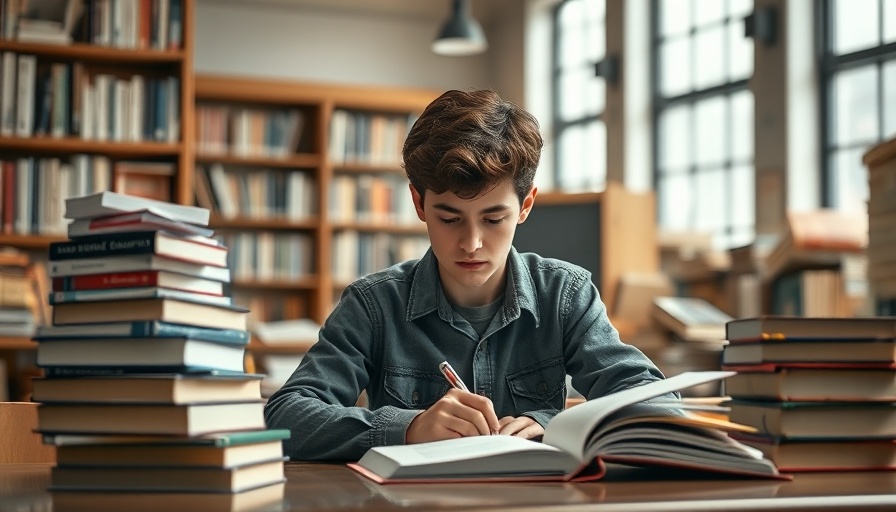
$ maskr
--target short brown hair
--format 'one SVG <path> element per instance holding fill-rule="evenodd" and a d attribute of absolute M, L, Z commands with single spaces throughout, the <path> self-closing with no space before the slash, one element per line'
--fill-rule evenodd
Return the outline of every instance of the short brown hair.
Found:
<path fill-rule="evenodd" d="M 449 191 L 464 199 L 471 199 L 510 178 L 521 203 L 531 188 L 543 145 L 538 123 L 534 116 L 512 102 L 504 100 L 492 90 L 473 90 L 469 91 L 449 90 L 430 103 L 410 130 L 403 147 L 403 166 L 412 185 L 423 198 L 427 189 L 439 194 Z"/>

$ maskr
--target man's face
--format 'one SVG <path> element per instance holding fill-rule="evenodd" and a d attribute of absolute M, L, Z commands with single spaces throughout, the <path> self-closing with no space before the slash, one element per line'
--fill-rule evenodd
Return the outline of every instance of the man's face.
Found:
<path fill-rule="evenodd" d="M 522 208 L 511 182 L 507 181 L 487 192 L 472 199 L 462 199 L 450 191 L 438 195 L 428 190 L 421 206 L 421 197 L 411 185 L 411 190 L 418 217 L 426 223 L 431 245 L 438 262 L 439 272 L 443 288 L 450 301 L 456 305 L 471 307 L 489 304 L 499 296 L 505 281 L 506 263 L 517 225 L 524 221 L 532 207 L 537 190 L 534 186 L 523 201 Z"/>

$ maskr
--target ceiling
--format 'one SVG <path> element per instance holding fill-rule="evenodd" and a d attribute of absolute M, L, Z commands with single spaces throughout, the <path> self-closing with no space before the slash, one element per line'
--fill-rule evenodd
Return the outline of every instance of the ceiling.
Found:
<path fill-rule="evenodd" d="M 451 10 L 451 0 L 262 0 L 266 3 L 319 10 L 340 11 L 379 15 L 384 15 L 431 20 L 439 20 L 447 18 Z M 471 0 L 473 16 L 482 24 L 487 24 L 506 10 L 521 7 L 521 0 Z"/>

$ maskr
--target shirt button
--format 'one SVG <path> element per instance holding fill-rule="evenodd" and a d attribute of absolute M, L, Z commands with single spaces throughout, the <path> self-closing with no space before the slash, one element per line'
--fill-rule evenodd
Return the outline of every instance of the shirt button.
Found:
<path fill-rule="evenodd" d="M 539 393 L 544 393 L 547 391 L 547 387 L 546 383 L 542 382 L 540 382 L 537 387 Z"/>
<path fill-rule="evenodd" d="M 488 396 L 486 395 L 486 391 L 484 388 L 480 388 L 479 390 L 478 388 L 477 394 L 481 395 L 482 396 Z"/>
<path fill-rule="evenodd" d="M 420 399 L 420 396 L 418 391 L 416 389 L 412 394 L 412 403 L 416 404 L 419 403 Z"/>

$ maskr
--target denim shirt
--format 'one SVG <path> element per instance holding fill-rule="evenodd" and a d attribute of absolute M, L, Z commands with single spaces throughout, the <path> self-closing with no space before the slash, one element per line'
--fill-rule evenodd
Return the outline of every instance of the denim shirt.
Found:
<path fill-rule="evenodd" d="M 436 259 L 431 249 L 421 259 L 405 262 L 357 280 L 343 292 L 341 299 L 319 332 L 319 338 L 283 387 L 268 399 L 264 414 L 269 428 L 287 428 L 293 433 L 284 445 L 286 455 L 295 460 L 357 460 L 372 446 L 405 444 L 405 433 L 413 418 L 447 393 L 449 385 L 439 370 L 439 362 L 449 361 L 470 389 L 491 399 L 498 417 L 527 415 L 544 427 L 566 405 L 566 374 L 570 374 L 573 387 L 589 399 L 664 377 L 651 361 L 636 348 L 621 342 L 587 270 L 569 263 L 511 249 L 507 264 L 507 279 L 504 302 L 481 338 L 464 318 L 454 311 L 441 288 Z M 361 390 L 367 391 L 368 407 L 355 407 Z"/>

